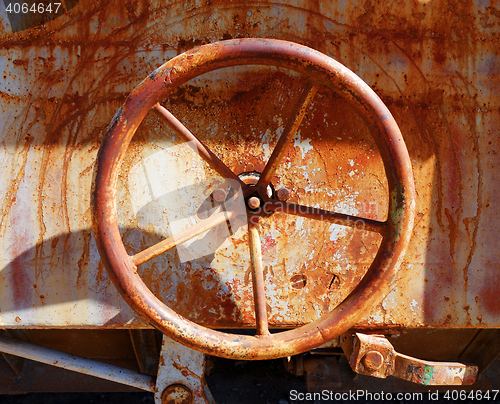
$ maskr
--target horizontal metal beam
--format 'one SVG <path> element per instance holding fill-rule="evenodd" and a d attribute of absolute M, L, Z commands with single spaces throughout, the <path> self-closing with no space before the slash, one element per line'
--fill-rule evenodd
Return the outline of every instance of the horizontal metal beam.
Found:
<path fill-rule="evenodd" d="M 0 352 L 3 352 L 35 361 L 77 372 L 108 380 L 122 384 L 132 386 L 147 391 L 154 392 L 156 383 L 155 378 L 115 366 L 76 356 L 17 340 L 0 336 Z"/>

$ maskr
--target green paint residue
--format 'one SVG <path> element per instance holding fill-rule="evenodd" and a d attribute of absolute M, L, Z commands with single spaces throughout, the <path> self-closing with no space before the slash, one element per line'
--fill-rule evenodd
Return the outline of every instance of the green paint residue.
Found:
<path fill-rule="evenodd" d="M 434 370 L 432 366 L 426 365 L 425 364 L 423 375 L 423 384 L 425 385 L 429 385 L 430 381 L 432 380 L 433 370 Z"/>

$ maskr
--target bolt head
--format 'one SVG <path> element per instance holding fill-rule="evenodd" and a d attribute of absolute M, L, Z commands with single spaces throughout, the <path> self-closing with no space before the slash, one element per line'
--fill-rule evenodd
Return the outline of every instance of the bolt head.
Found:
<path fill-rule="evenodd" d="M 290 197 L 290 191 L 286 188 L 281 188 L 277 190 L 276 193 L 277 196 L 280 201 L 285 201 L 289 199 Z"/>
<path fill-rule="evenodd" d="M 190 389 L 183 385 L 179 384 L 174 384 L 167 387 L 163 392 L 161 398 L 161 404 L 193 404 L 193 395 L 190 390 Z"/>
<path fill-rule="evenodd" d="M 260 207 L 260 199 L 256 197 L 250 197 L 247 202 L 249 208 L 252 209 L 256 209 Z"/>
<path fill-rule="evenodd" d="M 223 202 L 225 201 L 227 197 L 227 193 L 224 189 L 220 188 L 218 188 L 213 191 L 213 197 L 216 202 Z"/>
<path fill-rule="evenodd" d="M 366 368 L 371 371 L 375 371 L 381 368 L 384 363 L 384 357 L 380 352 L 373 350 L 366 353 L 363 358 L 363 363 Z"/>

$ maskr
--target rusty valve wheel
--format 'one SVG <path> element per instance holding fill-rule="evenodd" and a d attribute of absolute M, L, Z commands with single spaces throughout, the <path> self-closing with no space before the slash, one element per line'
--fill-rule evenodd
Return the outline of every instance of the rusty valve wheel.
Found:
<path fill-rule="evenodd" d="M 237 39 L 205 45 L 175 57 L 156 70 L 134 89 L 112 120 L 98 155 L 95 171 L 92 203 L 94 231 L 100 255 L 114 283 L 126 301 L 136 312 L 169 337 L 191 348 L 213 355 L 236 359 L 268 359 L 289 356 L 315 348 L 333 339 L 353 326 L 383 297 L 395 276 L 409 242 L 415 213 L 415 192 L 410 159 L 400 131 L 390 112 L 374 92 L 355 74 L 331 58 L 310 48 L 286 41 L 266 39 Z M 220 212 L 184 231 L 132 256 L 127 253 L 119 232 L 116 205 L 116 189 L 119 170 L 127 148 L 136 130 L 148 111 L 154 107 L 175 130 L 187 140 L 195 143 L 201 156 L 223 177 L 240 183 L 246 202 L 249 221 L 249 241 L 253 272 L 253 281 L 256 327 L 256 336 L 233 335 L 206 328 L 181 317 L 157 298 L 137 275 L 137 266 L 227 220 L 239 212 Z M 376 221 L 281 201 L 268 195 L 267 188 L 299 125 L 319 85 L 323 85 L 336 92 L 357 109 L 369 127 L 382 156 L 389 187 L 388 216 L 386 221 Z M 299 328 L 274 334 L 269 333 L 265 299 L 260 240 L 255 218 L 259 211 L 254 209 L 265 202 L 268 209 L 377 232 L 383 237 L 377 254 L 366 274 L 353 291 L 334 309 L 320 318 Z M 270 158 L 256 184 L 248 186 L 171 114 L 159 104 L 172 90 L 199 75 L 221 68 L 239 65 L 272 65 L 291 69 L 310 78 Z"/>

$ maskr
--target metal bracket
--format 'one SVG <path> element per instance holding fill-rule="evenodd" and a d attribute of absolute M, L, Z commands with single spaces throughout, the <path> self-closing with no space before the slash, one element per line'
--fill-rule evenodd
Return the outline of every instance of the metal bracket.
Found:
<path fill-rule="evenodd" d="M 341 346 L 348 359 L 350 366 L 356 373 L 381 378 L 392 376 L 422 385 L 470 385 L 474 383 L 478 372 L 478 366 L 454 362 L 434 362 L 422 360 L 401 354 L 395 351 L 393 346 L 384 336 L 356 333 L 354 334 L 344 334 L 341 338 Z"/>
<path fill-rule="evenodd" d="M 155 404 L 216 404 L 204 380 L 206 362 L 204 354 L 186 347 L 163 335 L 162 347 L 159 366 L 156 383 Z"/>

